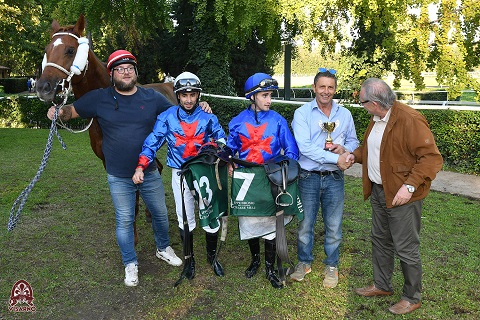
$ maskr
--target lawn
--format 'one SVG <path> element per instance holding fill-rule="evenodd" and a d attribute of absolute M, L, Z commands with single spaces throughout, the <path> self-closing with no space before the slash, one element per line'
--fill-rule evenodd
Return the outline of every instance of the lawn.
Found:
<path fill-rule="evenodd" d="M 480 201 L 433 191 L 424 202 L 421 250 L 424 270 L 422 307 L 410 315 L 395 317 L 388 312 L 388 307 L 399 300 L 403 279 L 397 262 L 393 282 L 396 294 L 385 298 L 365 298 L 355 295 L 354 288 L 371 284 L 370 204 L 363 201 L 360 178 L 346 177 L 346 196 L 339 286 L 333 289 L 323 289 L 323 238 L 322 223 L 317 223 L 313 270 L 301 283 L 288 282 L 283 290 L 274 290 L 261 272 L 251 279 L 244 278 L 244 271 L 250 261 L 247 243 L 240 241 L 236 219 L 230 216 L 227 242 L 219 257 L 227 276 L 220 278 L 215 276 L 206 261 L 204 232 L 196 228 L 194 236 L 198 275 L 191 281 L 185 280 L 177 289 L 172 288 L 182 270 L 157 259 L 151 229 L 142 216 L 136 224 L 141 238 L 138 247 L 140 284 L 132 289 L 123 285 L 124 272 L 115 238 L 114 215 L 104 169 L 91 150 L 86 133 L 76 135 L 61 131 L 68 149 L 64 151 L 55 139 L 47 167 L 31 192 L 17 226 L 11 233 L 7 231 L 9 212 L 14 201 L 35 175 L 40 164 L 49 130 L 19 129 L 0 129 L 0 296 L 3 302 L 0 308 L 0 319 L 274 319 L 480 319 Z M 8 311 L 8 303 L 13 284 L 23 279 L 32 286 L 36 311 L 25 313 Z M 179 257 L 182 249 L 178 232 L 170 181 L 170 170 L 166 168 L 163 174 L 169 212 L 171 242 Z M 295 222 L 287 226 L 290 257 L 296 262 Z M 162 148 L 159 159 L 164 160 L 165 154 Z"/>

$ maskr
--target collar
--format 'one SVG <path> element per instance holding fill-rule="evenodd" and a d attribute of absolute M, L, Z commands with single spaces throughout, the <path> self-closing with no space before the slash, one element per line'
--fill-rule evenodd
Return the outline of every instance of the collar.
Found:
<path fill-rule="evenodd" d="M 383 118 L 381 118 L 378 116 L 373 116 L 373 120 L 374 122 L 378 122 L 380 121 L 385 122 L 387 123 L 389 119 L 391 114 L 392 109 L 391 107 Z"/>

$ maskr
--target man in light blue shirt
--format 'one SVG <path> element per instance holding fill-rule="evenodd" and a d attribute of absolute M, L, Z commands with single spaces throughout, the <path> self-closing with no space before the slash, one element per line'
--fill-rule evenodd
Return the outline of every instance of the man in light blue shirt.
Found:
<path fill-rule="evenodd" d="M 324 260 L 325 268 L 323 286 L 329 288 L 334 288 L 338 283 L 339 249 L 342 237 L 342 221 L 344 202 L 344 170 L 353 164 L 347 160 L 348 154 L 357 148 L 359 144 L 352 116 L 349 110 L 337 104 L 333 99 L 337 86 L 336 70 L 321 68 L 314 79 L 313 87 L 315 94 L 315 99 L 298 108 L 295 112 L 292 126 L 300 153 L 299 162 L 302 169 L 299 181 L 299 190 L 304 209 L 305 219 L 300 222 L 298 230 L 298 263 L 294 273 L 290 275 L 293 280 L 302 281 L 306 274 L 310 273 L 313 260 L 314 227 L 320 207 L 324 224 L 325 232 L 324 250 L 326 255 Z"/>

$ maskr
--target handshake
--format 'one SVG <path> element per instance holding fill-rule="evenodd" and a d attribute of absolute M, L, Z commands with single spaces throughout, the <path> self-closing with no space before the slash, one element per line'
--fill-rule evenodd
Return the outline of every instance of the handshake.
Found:
<path fill-rule="evenodd" d="M 355 157 L 341 145 L 337 144 L 333 144 L 329 149 L 329 151 L 340 155 L 337 162 L 337 167 L 338 165 L 339 169 L 343 171 L 349 168 L 353 165 L 355 161 Z"/>

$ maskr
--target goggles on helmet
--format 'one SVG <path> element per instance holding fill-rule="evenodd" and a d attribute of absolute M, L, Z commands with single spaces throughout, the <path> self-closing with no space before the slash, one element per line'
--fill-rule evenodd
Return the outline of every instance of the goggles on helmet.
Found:
<path fill-rule="evenodd" d="M 256 91 L 266 91 L 269 89 L 273 90 L 278 88 L 278 83 L 275 79 L 271 78 L 266 78 L 268 79 L 261 80 L 258 85 L 257 85 L 250 89 L 250 91 L 246 94 L 249 95 Z M 257 90 L 257 89 L 261 89 L 262 90 Z"/>
<path fill-rule="evenodd" d="M 186 78 L 184 79 L 179 79 L 175 81 L 175 85 L 174 90 L 175 93 L 181 91 L 201 91 L 201 84 L 199 80 L 191 78 Z"/>

